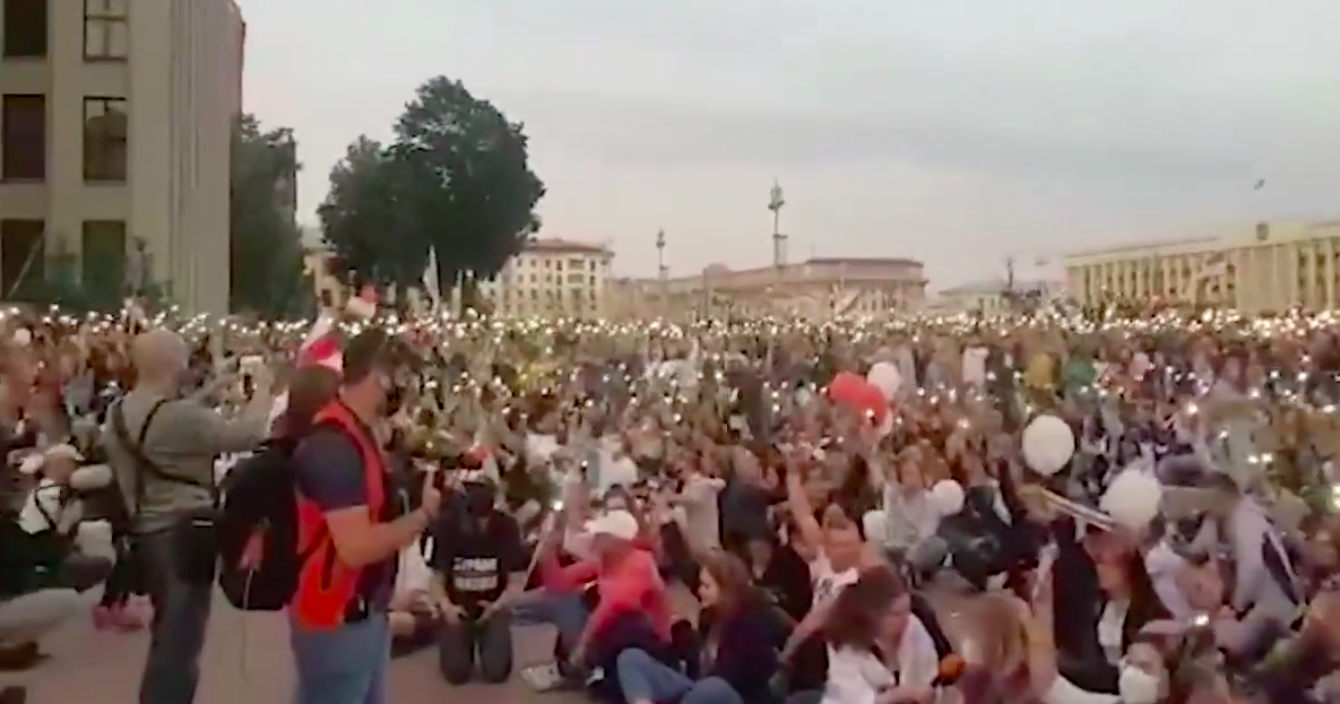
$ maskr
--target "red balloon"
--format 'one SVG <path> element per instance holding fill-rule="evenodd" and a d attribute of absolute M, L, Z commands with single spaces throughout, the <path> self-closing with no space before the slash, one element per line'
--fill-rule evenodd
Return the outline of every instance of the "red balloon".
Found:
<path fill-rule="evenodd" d="M 885 416 L 890 412 L 890 408 L 882 390 L 875 385 L 863 382 L 863 387 L 858 392 L 854 406 L 866 414 L 873 423 L 882 422 Z"/>
<path fill-rule="evenodd" d="M 863 378 L 853 372 L 841 372 L 834 377 L 828 388 L 829 397 L 834 401 L 840 403 L 855 405 L 864 393 L 865 387 L 869 385 Z"/>

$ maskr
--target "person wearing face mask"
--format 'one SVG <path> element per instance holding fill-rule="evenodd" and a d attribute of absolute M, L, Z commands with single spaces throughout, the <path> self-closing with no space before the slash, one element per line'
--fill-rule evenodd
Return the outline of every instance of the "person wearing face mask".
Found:
<path fill-rule="evenodd" d="M 507 680 L 512 670 L 511 620 L 508 608 L 524 590 L 528 562 L 516 518 L 495 509 L 496 485 L 491 477 L 476 477 L 463 482 L 460 510 L 444 513 L 432 528 L 433 546 L 431 563 L 434 572 L 431 591 L 443 620 L 438 635 L 439 663 L 442 676 L 451 684 L 463 684 L 471 678 L 477 661 L 481 677 L 485 682 L 500 683 Z"/>
<path fill-rule="evenodd" d="M 1158 704 L 1164 700 L 1168 693 L 1169 679 L 1164 658 L 1148 637 L 1142 636 L 1130 645 L 1121 663 L 1118 681 L 1118 694 L 1121 704 Z"/>

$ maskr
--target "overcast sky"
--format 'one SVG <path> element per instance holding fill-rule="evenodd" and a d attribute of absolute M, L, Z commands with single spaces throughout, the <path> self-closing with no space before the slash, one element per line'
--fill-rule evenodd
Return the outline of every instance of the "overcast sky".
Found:
<path fill-rule="evenodd" d="M 437 73 L 456 78 L 527 126 L 533 167 L 550 189 L 541 206 L 545 236 L 612 244 L 619 274 L 652 275 L 656 269 L 655 232 L 666 229 L 666 260 L 674 274 L 698 273 L 705 265 L 756 266 L 771 262 L 769 187 L 779 178 L 788 201 L 781 218 L 793 261 L 813 256 L 908 256 L 926 261 L 933 289 L 997 275 L 1011 253 L 1027 261 L 1081 249 L 1194 234 L 1216 224 L 1340 214 L 1340 2 L 1330 0 L 692 0 L 239 0 L 248 22 L 246 107 L 268 124 L 293 126 L 299 141 L 302 219 L 312 223 L 333 163 L 360 132 L 382 138 L 418 83 Z"/>

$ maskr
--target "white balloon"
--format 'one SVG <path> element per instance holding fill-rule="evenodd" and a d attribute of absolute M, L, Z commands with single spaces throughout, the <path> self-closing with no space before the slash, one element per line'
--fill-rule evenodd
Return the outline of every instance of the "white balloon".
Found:
<path fill-rule="evenodd" d="M 867 375 L 867 381 L 881 390 L 887 400 L 893 399 L 902 382 L 901 374 L 896 366 L 888 362 L 878 362 L 871 367 Z"/>
<path fill-rule="evenodd" d="M 1050 476 L 1064 468 L 1069 462 L 1075 452 L 1075 438 L 1069 425 L 1060 418 L 1050 414 L 1037 416 L 1024 431 L 1022 441 L 1024 458 L 1030 468 L 1042 475 Z"/>
<path fill-rule="evenodd" d="M 957 514 L 963 510 L 965 499 L 964 488 L 955 480 L 941 480 L 932 487 L 930 494 L 930 502 L 936 509 L 941 517 L 951 516 Z"/>
<path fill-rule="evenodd" d="M 1125 528 L 1138 531 L 1146 527 L 1159 515 L 1162 495 L 1162 486 L 1153 473 L 1139 468 L 1127 468 L 1112 480 L 1099 503 L 1099 508 L 1105 513 L 1112 517 L 1114 523 Z"/>
<path fill-rule="evenodd" d="M 888 517 L 885 511 L 881 510 L 873 510 L 865 513 L 862 518 L 862 526 L 866 540 L 878 543 L 883 541 L 888 534 Z"/>

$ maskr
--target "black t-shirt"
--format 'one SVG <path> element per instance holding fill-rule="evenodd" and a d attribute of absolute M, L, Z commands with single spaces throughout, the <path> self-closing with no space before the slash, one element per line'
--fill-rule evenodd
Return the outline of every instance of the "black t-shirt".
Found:
<path fill-rule="evenodd" d="M 495 601 L 507 587 L 511 574 L 526 570 L 528 561 L 517 521 L 510 515 L 495 511 L 483 518 L 467 516 L 462 512 L 447 512 L 432 529 L 433 544 L 432 569 L 441 575 L 448 595 L 454 603 L 473 615 L 482 610 L 485 603 Z"/>

